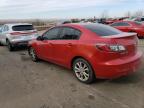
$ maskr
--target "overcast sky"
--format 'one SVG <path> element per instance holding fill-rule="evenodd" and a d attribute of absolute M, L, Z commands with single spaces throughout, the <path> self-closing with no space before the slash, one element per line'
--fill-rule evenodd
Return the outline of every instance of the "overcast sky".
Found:
<path fill-rule="evenodd" d="M 139 10 L 143 10 L 144 12 L 144 0 L 0 0 L 0 19 L 11 19 L 18 18 L 16 19 L 22 18 L 20 19 L 31 18 L 66 18 L 85 17 L 91 17 L 93 16 L 100 17 L 100 16 L 103 11 L 107 11 L 109 15 L 110 16 L 114 17 L 115 16 L 122 16 L 128 11 L 133 12 Z"/>

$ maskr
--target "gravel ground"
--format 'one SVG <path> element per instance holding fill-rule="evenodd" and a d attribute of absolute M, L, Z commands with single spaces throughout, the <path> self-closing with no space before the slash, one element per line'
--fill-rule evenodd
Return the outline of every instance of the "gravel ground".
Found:
<path fill-rule="evenodd" d="M 24 49 L 13 52 L 10 53 L 5 47 L 0 47 L 0 108 L 144 108 L 144 62 L 140 69 L 135 73 L 129 76 L 113 80 L 97 80 L 94 84 L 88 85 L 82 84 L 76 79 L 71 71 L 64 68 L 47 62 L 41 61 L 37 63 L 32 62 L 28 55 L 26 50 Z M 144 51 L 144 47 L 140 46 L 140 50 Z"/>

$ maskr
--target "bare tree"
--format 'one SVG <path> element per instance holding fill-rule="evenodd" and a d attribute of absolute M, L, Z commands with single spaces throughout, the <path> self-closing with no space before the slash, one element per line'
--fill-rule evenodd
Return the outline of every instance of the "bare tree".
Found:
<path fill-rule="evenodd" d="M 131 17 L 131 12 L 129 11 L 125 13 L 125 17 Z"/>
<path fill-rule="evenodd" d="M 101 18 L 108 18 L 109 16 L 108 15 L 108 11 L 106 10 L 104 10 L 101 15 Z"/>
<path fill-rule="evenodd" d="M 141 10 L 136 11 L 133 15 L 133 16 L 138 17 L 139 16 L 143 16 L 144 14 L 144 12 Z"/>

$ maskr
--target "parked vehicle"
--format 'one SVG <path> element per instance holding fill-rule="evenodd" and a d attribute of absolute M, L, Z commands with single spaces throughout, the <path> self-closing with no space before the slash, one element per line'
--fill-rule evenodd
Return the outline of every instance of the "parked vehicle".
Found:
<path fill-rule="evenodd" d="M 144 17 L 133 17 L 128 20 L 132 21 L 143 22 L 144 22 Z"/>
<path fill-rule="evenodd" d="M 125 20 L 125 19 L 129 17 L 121 17 L 119 18 L 110 18 L 106 20 L 105 24 L 109 24 L 109 25 L 115 22 L 117 22 Z"/>
<path fill-rule="evenodd" d="M 121 22 L 116 22 L 112 24 L 111 25 L 111 26 L 116 28 L 122 31 L 127 32 L 133 32 L 137 33 L 139 38 L 144 38 L 144 25 L 142 23 L 134 21 L 119 21 Z"/>
<path fill-rule="evenodd" d="M 71 22 L 73 21 L 67 20 L 60 20 L 62 21 L 58 21 L 56 24 L 56 26 L 63 24 L 73 23 Z"/>
<path fill-rule="evenodd" d="M 144 16 L 142 17 L 132 17 L 124 20 L 127 21 L 134 21 L 141 22 L 144 26 Z"/>
<path fill-rule="evenodd" d="M 144 17 L 139 17 L 135 20 L 139 22 L 141 22 L 144 26 Z"/>
<path fill-rule="evenodd" d="M 115 78 L 122 76 L 127 75 L 136 71 L 140 64 L 140 61 L 142 54 L 137 48 L 138 40 L 136 33 L 125 33 L 118 30 L 112 27 L 106 25 L 100 24 L 84 23 L 86 24 L 67 24 L 54 27 L 50 29 L 41 36 L 38 37 L 37 40 L 30 41 L 28 51 L 33 61 L 37 61 L 40 59 L 52 62 L 65 67 L 73 70 L 77 79 L 84 83 L 90 83 L 94 81 L 95 77 L 98 78 L 110 79 Z"/>
<path fill-rule="evenodd" d="M 0 32 L 0 43 L 4 45 L 8 45 L 7 46 L 10 51 L 13 51 L 16 46 L 25 45 L 27 45 L 29 41 L 37 38 L 38 36 L 38 34 L 36 30 L 34 29 L 32 24 L 24 23 L 18 23 L 16 24 L 6 24 L 1 27 Z"/>

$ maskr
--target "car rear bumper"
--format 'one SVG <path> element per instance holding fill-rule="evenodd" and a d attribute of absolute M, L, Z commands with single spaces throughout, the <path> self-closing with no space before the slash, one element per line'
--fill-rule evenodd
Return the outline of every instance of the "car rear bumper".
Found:
<path fill-rule="evenodd" d="M 122 58 L 114 60 L 108 62 L 102 63 L 95 67 L 94 65 L 94 70 L 96 74 L 97 79 L 98 78 L 107 79 L 112 79 L 122 76 L 128 75 L 128 74 L 136 72 L 136 71 L 139 67 L 141 63 L 142 52 L 136 52 L 138 53 L 134 55 L 134 56 L 126 58 L 127 57 L 123 58 Z"/>
<path fill-rule="evenodd" d="M 27 46 L 29 41 L 25 41 L 21 42 L 17 42 L 13 43 L 12 44 L 13 47 L 20 46 Z"/>
<path fill-rule="evenodd" d="M 29 41 L 35 40 L 37 38 L 33 38 L 31 39 L 16 39 L 11 41 L 11 44 L 14 46 L 27 46 Z"/>

